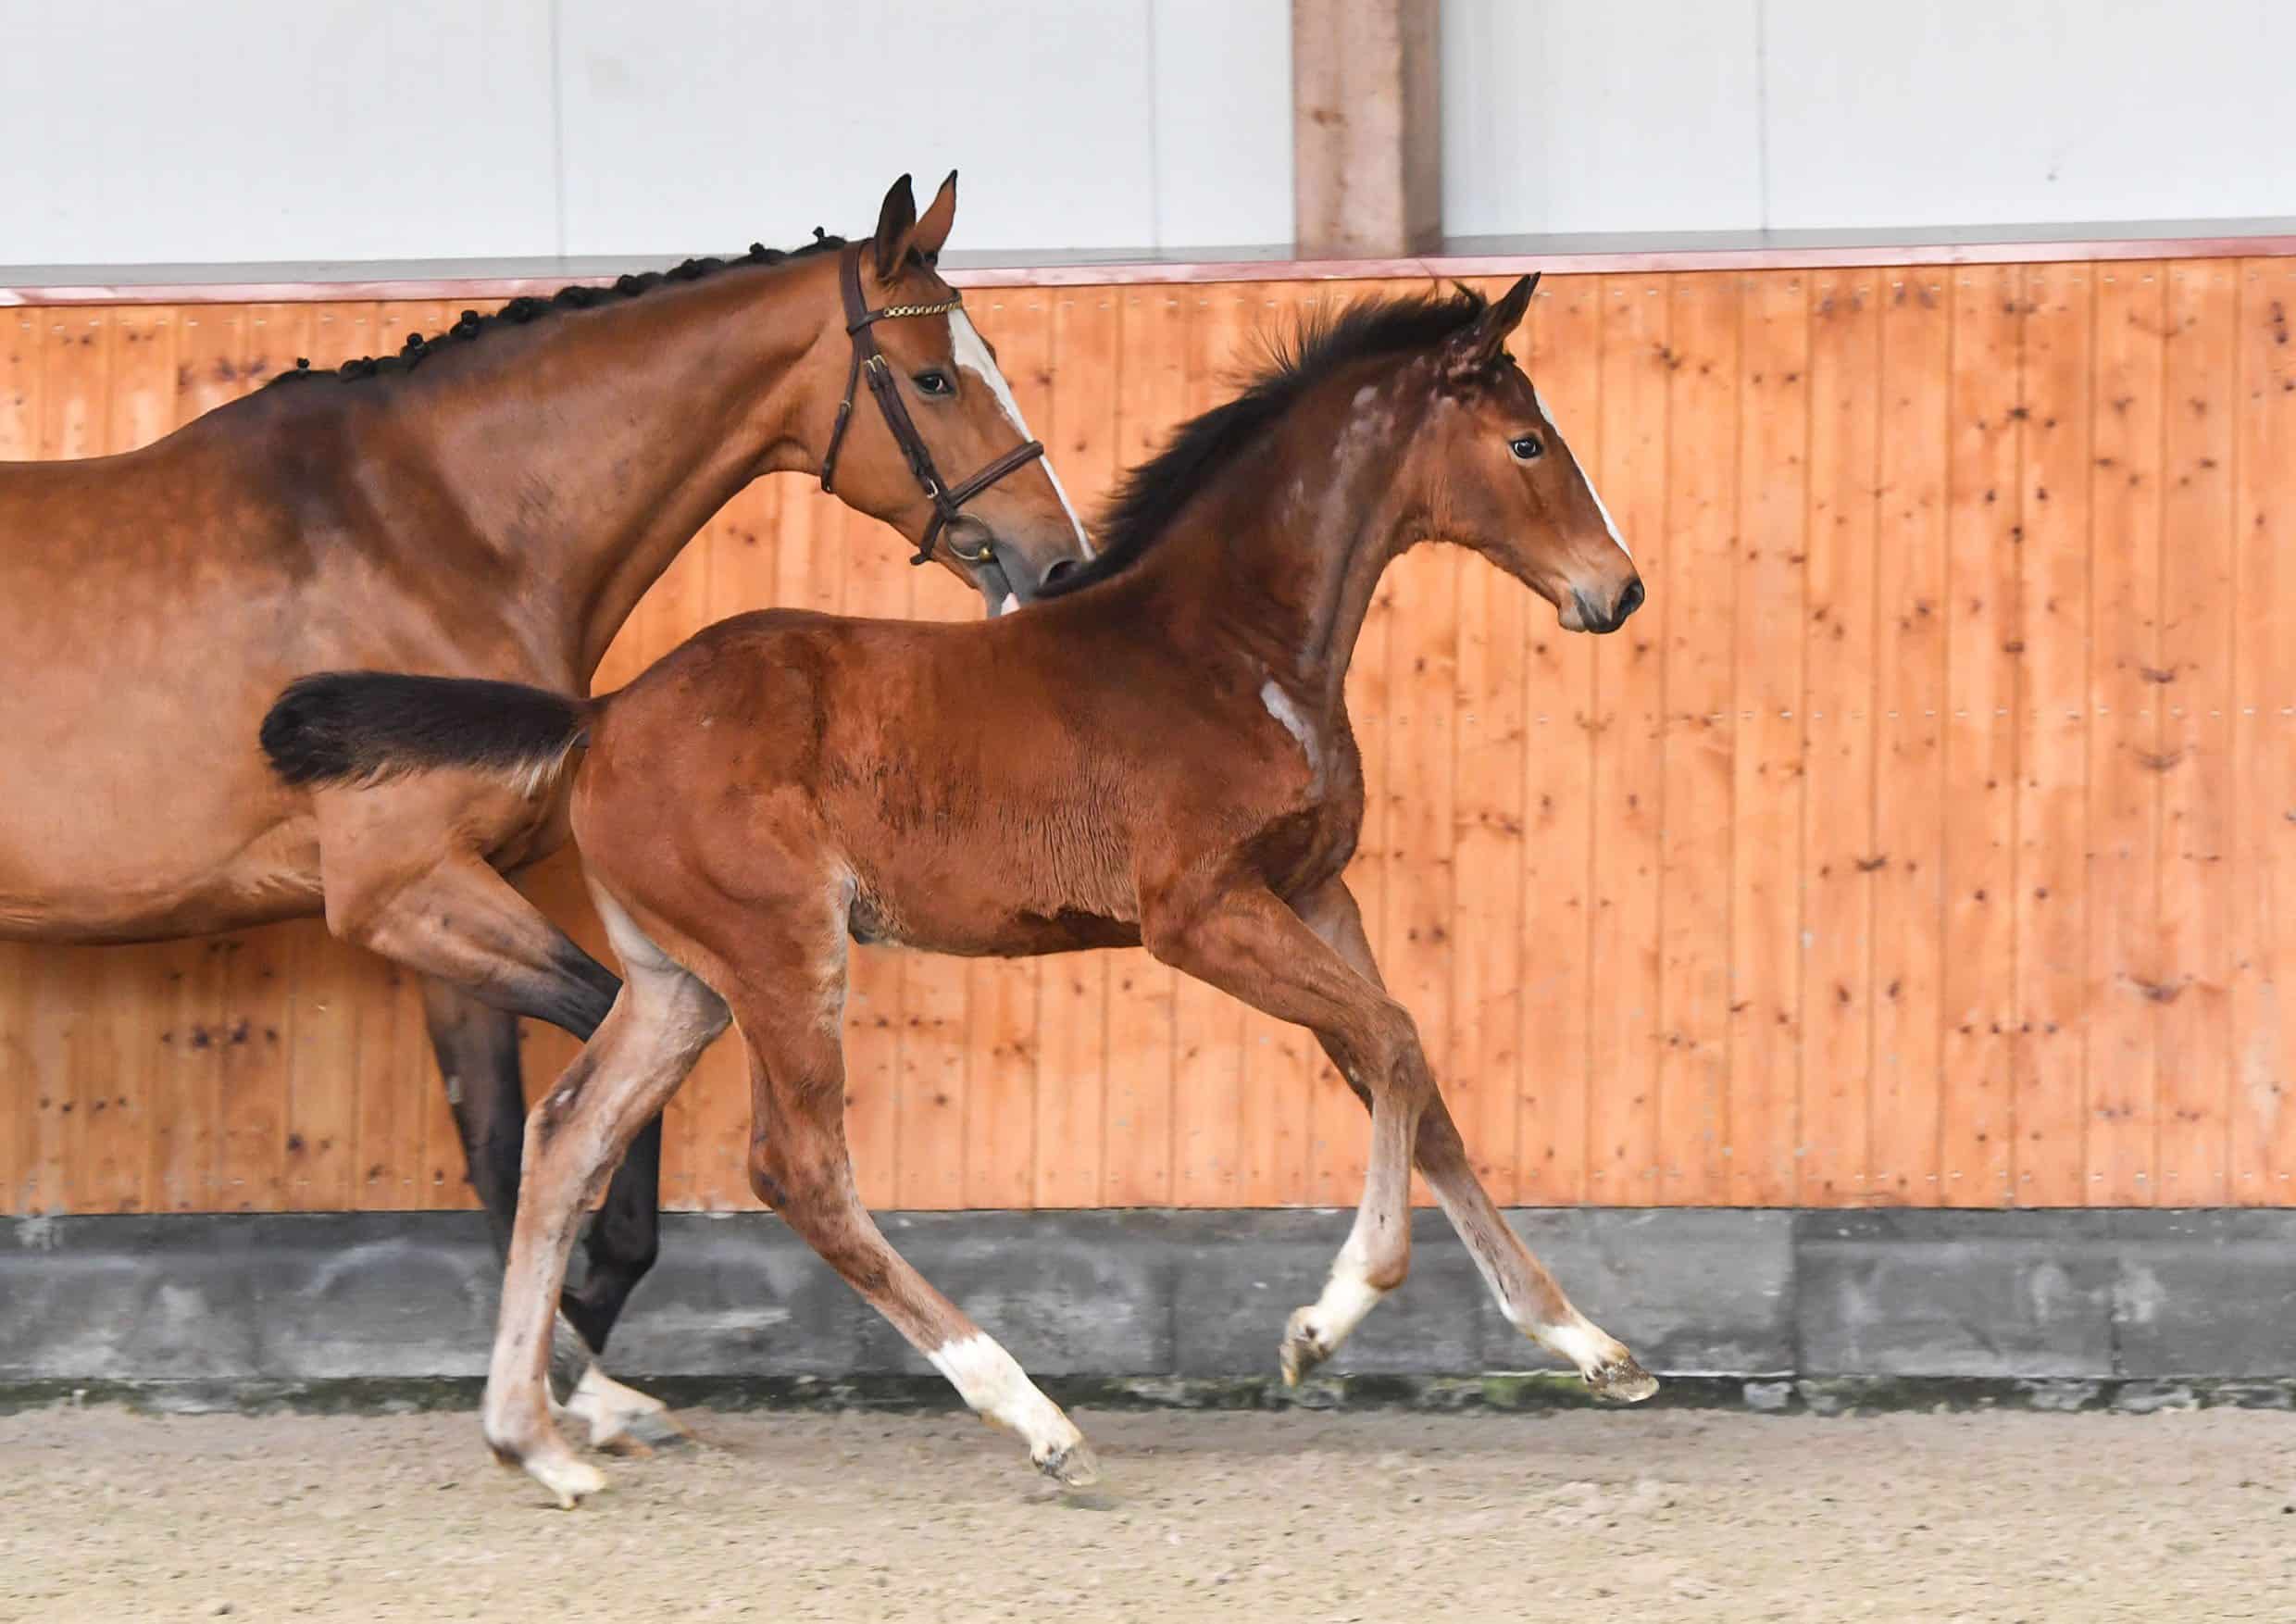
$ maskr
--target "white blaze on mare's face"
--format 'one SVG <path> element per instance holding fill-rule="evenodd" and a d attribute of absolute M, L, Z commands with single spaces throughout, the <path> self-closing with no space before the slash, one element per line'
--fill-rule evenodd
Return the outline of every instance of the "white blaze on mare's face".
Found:
<path fill-rule="evenodd" d="M 1024 441 L 1033 438 L 997 364 L 963 308 L 949 313 L 953 352 L 956 365 L 988 389 L 1002 407 L 1018 436 Z M 1084 556 L 1090 558 L 1094 552 L 1049 457 L 1038 458 L 1071 523 Z"/>
<path fill-rule="evenodd" d="M 1603 520 L 1609 537 L 1630 560 L 1631 553 L 1603 500 L 1581 468 L 1581 480 Z M 1563 434 L 1554 417 L 1534 384 L 1533 389 L 1534 402 L 1541 414 L 1554 430 L 1559 441 Z"/>

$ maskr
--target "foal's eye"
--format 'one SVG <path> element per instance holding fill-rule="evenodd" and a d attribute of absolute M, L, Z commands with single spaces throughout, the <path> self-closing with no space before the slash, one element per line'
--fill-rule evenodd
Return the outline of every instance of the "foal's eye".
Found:
<path fill-rule="evenodd" d="M 1509 448 L 1512 454 L 1517 460 L 1528 463 L 1543 455 L 1543 445 L 1537 437 L 1527 435 L 1511 440 Z"/>
<path fill-rule="evenodd" d="M 955 394 L 955 386 L 948 375 L 939 370 L 927 370 L 915 375 L 914 381 L 921 393 L 930 396 L 947 396 Z"/>

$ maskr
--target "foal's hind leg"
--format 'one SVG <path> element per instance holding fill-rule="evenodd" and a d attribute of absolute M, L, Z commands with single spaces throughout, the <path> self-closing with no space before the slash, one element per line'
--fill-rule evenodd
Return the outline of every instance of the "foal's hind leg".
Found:
<path fill-rule="evenodd" d="M 582 1214 L 643 1125 L 655 1118 L 727 1018 L 725 1007 L 713 993 L 660 952 L 603 898 L 600 906 L 631 977 L 606 1019 L 572 1066 L 529 1118 L 522 1186 L 484 1405 L 484 1433 L 499 1459 L 521 1465 L 568 1506 L 604 1485 L 603 1475 L 573 1455 L 553 1424 L 547 1373 L 557 1299 Z"/>
<path fill-rule="evenodd" d="M 614 1174 L 603 1208 L 590 1220 L 590 1270 L 580 1293 L 568 1293 L 554 1336 L 552 1376 L 555 1393 L 585 1427 L 595 1447 L 658 1446 L 680 1442 L 688 1435 L 660 1401 L 607 1377 L 596 1357 L 619 1308 L 656 1252 L 660 1133 L 658 1118 L 647 1126 Z M 461 987 L 430 976 L 422 982 L 426 1024 L 465 1153 L 470 1183 L 488 1217 L 498 1253 L 506 1257 L 517 1211 L 526 1115 L 517 1015 L 489 1005 Z M 598 1023 L 583 1018 L 576 1035 L 589 1037 Z"/>
<path fill-rule="evenodd" d="M 1034 1384 L 1016 1360 L 889 1245 L 856 1194 L 844 1132 L 844 1077 L 840 1026 L 843 992 L 842 939 L 805 959 L 836 966 L 828 978 L 801 973 L 794 1000 L 771 988 L 735 996 L 735 1018 L 751 1050 L 754 1115 L 750 1173 L 755 1191 L 933 1365 L 984 1419 L 1020 1434 L 1037 1468 L 1066 1485 L 1083 1486 L 1098 1480 L 1097 1461 L 1077 1428 Z"/>
<path fill-rule="evenodd" d="M 1466 1246 L 1507 1320 L 1533 1341 L 1575 1366 L 1594 1393 L 1627 1403 L 1647 1398 L 1658 1386 L 1624 1346 L 1573 1307 L 1559 1285 L 1515 1232 L 1477 1177 L 1459 1132 L 1439 1092 L 1431 1083 L 1416 1135 L 1413 1157 Z M 1335 881 L 1295 905 L 1306 925 L 1371 986 L 1383 986 L 1354 899 L 1342 881 Z M 1327 1050 L 1361 1096 L 1366 1092 L 1353 1078 L 1340 1054 L 1326 1043 Z"/>

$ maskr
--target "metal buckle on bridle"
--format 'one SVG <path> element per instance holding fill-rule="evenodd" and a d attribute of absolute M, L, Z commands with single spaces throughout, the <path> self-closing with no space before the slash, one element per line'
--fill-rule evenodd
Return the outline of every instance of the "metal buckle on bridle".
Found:
<path fill-rule="evenodd" d="M 888 429 L 933 509 L 911 564 L 929 564 L 944 528 L 960 517 L 964 503 L 1044 453 L 1042 442 L 1030 440 L 980 469 L 952 490 L 941 480 L 930 455 L 900 398 L 897 382 L 870 330 L 875 321 L 944 314 L 961 307 L 961 296 L 930 305 L 891 306 L 873 312 L 867 307 L 860 280 L 860 243 L 847 244 L 841 253 L 840 278 L 853 354 L 847 383 L 821 468 L 821 489 L 832 492 L 836 460 L 853 412 L 856 391 L 865 375 Z M 993 559 L 993 540 L 984 540 L 977 551 L 967 553 L 953 540 L 948 543 L 953 556 L 969 566 Z"/>

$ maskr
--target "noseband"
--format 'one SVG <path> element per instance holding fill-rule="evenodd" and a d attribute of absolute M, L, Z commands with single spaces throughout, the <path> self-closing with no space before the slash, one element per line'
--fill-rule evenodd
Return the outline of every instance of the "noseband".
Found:
<path fill-rule="evenodd" d="M 964 504 L 1006 476 L 1043 455 L 1043 443 L 1030 439 L 952 488 L 942 481 L 899 394 L 897 381 L 870 329 L 877 320 L 941 315 L 961 307 L 960 296 L 931 305 L 892 306 L 873 312 L 867 307 L 860 277 L 861 243 L 847 244 L 841 254 L 841 284 L 853 355 L 847 383 L 821 468 L 821 489 L 831 492 L 836 460 L 853 412 L 858 382 L 865 375 L 888 428 L 933 509 L 911 564 L 930 563 L 942 528 L 959 517 Z M 966 564 L 980 564 L 992 559 L 992 545 L 985 541 L 977 553 L 966 553 L 952 540 L 950 552 Z"/>

